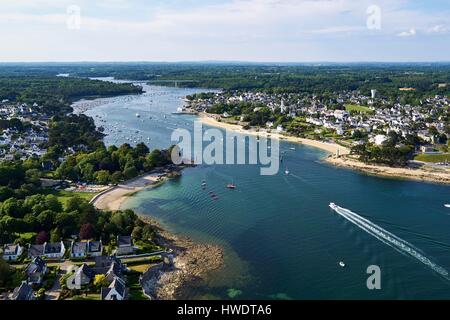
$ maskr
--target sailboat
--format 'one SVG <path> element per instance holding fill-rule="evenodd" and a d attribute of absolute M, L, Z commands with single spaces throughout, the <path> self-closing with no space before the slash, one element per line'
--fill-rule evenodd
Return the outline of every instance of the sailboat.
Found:
<path fill-rule="evenodd" d="M 286 166 L 285 173 L 287 175 L 291 174 L 290 173 L 290 172 Z"/>

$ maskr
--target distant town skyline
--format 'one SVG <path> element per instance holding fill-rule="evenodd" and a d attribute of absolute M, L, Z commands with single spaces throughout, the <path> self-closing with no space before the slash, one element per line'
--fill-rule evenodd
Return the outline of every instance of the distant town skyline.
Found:
<path fill-rule="evenodd" d="M 382 0 L 378 1 L 326 0 L 186 0 L 153 1 L 133 0 L 102 0 L 93 2 L 85 0 L 59 1 L 43 0 L 13 1 L 0 0 L 0 36 L 2 40 L 0 62 L 91 61 L 152 61 L 171 62 L 194 61 L 289 62 L 418 62 L 450 61 L 450 2 L 443 0 Z"/>

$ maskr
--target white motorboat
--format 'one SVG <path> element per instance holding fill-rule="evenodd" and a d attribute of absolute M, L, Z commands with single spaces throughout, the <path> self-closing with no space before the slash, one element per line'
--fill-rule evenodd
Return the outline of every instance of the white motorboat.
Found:
<path fill-rule="evenodd" d="M 337 209 L 337 205 L 334 203 L 330 203 L 329 206 L 331 209 L 336 210 Z"/>

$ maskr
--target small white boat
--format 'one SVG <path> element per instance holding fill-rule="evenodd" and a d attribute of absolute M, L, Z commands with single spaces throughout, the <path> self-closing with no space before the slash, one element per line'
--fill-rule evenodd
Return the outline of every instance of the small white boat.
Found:
<path fill-rule="evenodd" d="M 449 208 L 450 208 L 450 204 L 445 204 L 444 207 Z"/>
<path fill-rule="evenodd" d="M 342 260 L 341 262 L 340 260 L 339 265 L 341 268 L 345 268 L 346 266 L 346 265 Z"/>
<path fill-rule="evenodd" d="M 331 209 L 336 210 L 337 209 L 337 205 L 334 203 L 330 203 L 329 206 Z"/>
<path fill-rule="evenodd" d="M 286 168 L 285 173 L 287 175 L 291 174 L 289 173 L 291 172 L 287 169 L 289 168 Z"/>

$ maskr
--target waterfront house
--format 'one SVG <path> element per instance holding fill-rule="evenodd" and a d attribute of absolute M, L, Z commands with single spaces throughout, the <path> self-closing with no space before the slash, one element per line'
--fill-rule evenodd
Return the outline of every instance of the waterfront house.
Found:
<path fill-rule="evenodd" d="M 121 275 L 123 271 L 125 271 L 125 267 L 119 259 L 113 256 L 97 256 L 99 257 L 95 257 L 95 261 L 94 270 L 97 274 L 107 274 L 111 269 L 115 270 L 116 275 Z"/>
<path fill-rule="evenodd" d="M 19 287 L 15 288 L 11 296 L 10 300 L 23 301 L 34 300 L 34 293 L 32 288 L 28 283 L 24 281 Z"/>
<path fill-rule="evenodd" d="M 103 252 L 103 248 L 102 241 L 88 241 L 88 249 L 87 253 L 89 257 L 96 257 L 101 256 Z"/>
<path fill-rule="evenodd" d="M 37 258 L 35 257 L 40 257 L 44 256 L 44 245 L 29 245 L 28 253 L 28 257 L 32 259 Z"/>
<path fill-rule="evenodd" d="M 61 241 L 62 242 L 52 243 L 45 243 L 44 246 L 44 255 L 46 258 L 53 259 L 62 259 L 65 253 L 65 247 L 63 242 Z"/>
<path fill-rule="evenodd" d="M 95 275 L 95 271 L 86 264 L 83 264 L 77 271 L 73 280 L 73 284 L 77 287 L 75 288 L 80 288 L 83 286 L 87 285 L 94 279 Z"/>
<path fill-rule="evenodd" d="M 124 300 L 126 299 L 127 291 L 126 285 L 124 280 L 118 277 L 116 277 L 113 281 L 108 288 L 102 288 L 101 291 L 101 299 L 104 300 Z"/>
<path fill-rule="evenodd" d="M 109 283 L 113 282 L 115 278 L 120 277 L 121 277 L 125 269 L 122 263 L 114 260 L 111 264 L 109 268 L 105 273 L 106 279 Z"/>
<path fill-rule="evenodd" d="M 73 242 L 72 240 L 70 252 L 70 257 L 73 258 L 83 258 L 87 257 L 88 243 L 86 242 Z"/>
<path fill-rule="evenodd" d="M 23 247 L 19 246 L 21 245 L 8 244 L 3 247 L 3 259 L 6 261 L 15 261 L 22 255 L 23 251 Z"/>
<path fill-rule="evenodd" d="M 39 257 L 37 257 L 33 259 L 31 263 L 29 263 L 25 270 L 26 273 L 28 277 L 28 282 L 31 284 L 41 284 L 44 276 L 46 274 L 47 270 L 47 266 L 45 262 Z"/>
<path fill-rule="evenodd" d="M 134 248 L 132 238 L 131 236 L 118 236 L 117 239 L 117 245 L 118 247 L 116 253 L 117 256 L 129 255 L 134 253 Z"/>

